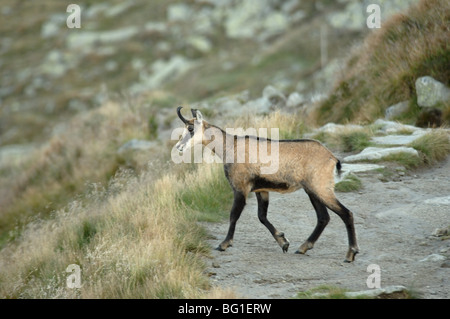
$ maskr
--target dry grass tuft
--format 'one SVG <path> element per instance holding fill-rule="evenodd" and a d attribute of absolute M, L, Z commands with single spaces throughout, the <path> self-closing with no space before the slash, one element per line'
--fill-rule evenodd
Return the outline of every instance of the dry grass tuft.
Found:
<path fill-rule="evenodd" d="M 0 295 L 4 298 L 195 298 L 233 296 L 232 292 L 210 287 L 208 279 L 204 272 L 202 257 L 208 250 L 204 243 L 204 231 L 197 223 L 195 216 L 179 199 L 180 193 L 189 186 L 189 181 L 193 180 L 208 184 L 216 169 L 207 166 L 197 171 L 189 173 L 189 177 L 183 180 L 172 174 L 167 174 L 155 181 L 152 174 L 146 173 L 115 186 L 114 192 L 99 190 L 93 190 L 87 202 L 76 201 L 56 212 L 53 219 L 37 221 L 28 225 L 21 238 L 3 248 L 0 260 Z M 81 268 L 82 288 L 72 289 L 67 287 L 66 280 L 69 275 L 65 270 L 69 264 L 78 264 Z M 203 174 L 206 170 L 213 170 L 210 175 Z"/>
<path fill-rule="evenodd" d="M 145 113 L 137 106 L 108 102 L 97 109 L 74 118 L 63 130 L 29 158 L 13 167 L 9 175 L 3 175 L 0 184 L 3 192 L 10 195 L 3 197 L 1 227 L 3 239 L 0 252 L 0 298 L 197 298 L 233 296 L 231 292 L 211 287 L 204 269 L 203 258 L 210 251 L 205 242 L 205 231 L 197 222 L 206 216 L 224 216 L 220 213 L 231 203 L 231 190 L 220 165 L 200 165 L 194 169 L 188 164 L 175 165 L 168 161 L 170 148 L 149 155 L 150 163 L 143 168 L 125 167 L 117 161 L 116 152 L 121 145 L 132 138 L 146 139 L 148 130 Z M 66 281 L 69 275 L 65 269 L 72 264 L 80 265 L 82 287 L 78 289 L 67 288 Z"/>
<path fill-rule="evenodd" d="M 283 113 L 279 111 L 276 111 L 264 116 L 248 116 L 244 118 L 239 118 L 233 123 L 232 127 L 253 128 L 267 128 L 268 137 L 270 138 L 271 128 L 279 128 L 279 139 L 300 139 L 306 130 L 306 128 L 302 118 L 301 118 L 300 114 L 289 114 Z"/>
<path fill-rule="evenodd" d="M 409 145 L 417 150 L 422 154 L 424 163 L 430 165 L 443 160 L 450 154 L 450 144 L 449 135 L 445 129 L 436 129 L 419 138 Z"/>

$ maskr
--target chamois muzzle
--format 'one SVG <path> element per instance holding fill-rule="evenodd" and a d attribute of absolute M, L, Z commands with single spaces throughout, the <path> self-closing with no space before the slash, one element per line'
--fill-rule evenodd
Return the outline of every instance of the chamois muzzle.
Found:
<path fill-rule="evenodd" d="M 180 110 L 181 112 L 182 106 L 179 106 L 177 109 L 177 113 L 179 117 L 183 122 L 184 123 L 186 124 L 187 122 L 187 120 L 182 116 Z"/>

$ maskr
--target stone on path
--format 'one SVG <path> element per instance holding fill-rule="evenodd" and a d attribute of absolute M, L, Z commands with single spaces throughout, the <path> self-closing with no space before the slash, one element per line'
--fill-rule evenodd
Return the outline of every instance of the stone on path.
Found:
<path fill-rule="evenodd" d="M 414 141 L 426 134 L 429 131 L 425 130 L 418 130 L 413 133 L 414 134 L 408 135 L 396 135 L 376 136 L 371 138 L 371 141 L 377 144 L 394 145 L 405 145 L 409 144 Z"/>
<path fill-rule="evenodd" d="M 351 162 L 365 160 L 378 160 L 393 154 L 404 153 L 410 154 L 412 156 L 419 156 L 418 151 L 413 148 L 409 147 L 400 146 L 400 147 L 385 148 L 375 147 L 369 147 L 363 150 L 361 153 L 353 155 L 348 156 L 343 159 L 344 162 Z"/>

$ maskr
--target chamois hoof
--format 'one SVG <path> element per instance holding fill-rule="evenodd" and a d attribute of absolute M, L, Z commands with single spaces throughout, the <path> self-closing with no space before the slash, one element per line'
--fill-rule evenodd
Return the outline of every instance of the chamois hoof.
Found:
<path fill-rule="evenodd" d="M 283 253 L 286 253 L 288 250 L 290 242 L 289 241 L 285 236 L 283 232 L 280 232 L 275 235 L 275 238 L 279 245 L 282 249 Z"/>
<path fill-rule="evenodd" d="M 350 263 L 354 261 L 355 259 L 356 254 L 360 253 L 359 252 L 358 249 L 352 248 L 351 247 L 348 251 L 345 259 L 344 262 Z"/>
<path fill-rule="evenodd" d="M 295 253 L 298 254 L 304 254 L 309 250 L 313 248 L 313 243 L 306 241 L 308 242 L 303 243 Z"/>
<path fill-rule="evenodd" d="M 232 246 L 232 242 L 230 241 L 224 241 L 226 242 L 222 242 L 215 250 L 220 251 L 225 251 L 227 248 Z"/>

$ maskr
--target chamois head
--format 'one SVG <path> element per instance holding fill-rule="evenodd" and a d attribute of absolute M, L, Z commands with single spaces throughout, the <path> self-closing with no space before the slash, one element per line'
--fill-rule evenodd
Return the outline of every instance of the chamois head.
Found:
<path fill-rule="evenodd" d="M 177 108 L 177 113 L 182 122 L 186 125 L 180 139 L 176 144 L 176 148 L 181 152 L 185 151 L 196 144 L 202 143 L 203 139 L 204 126 L 203 123 L 203 117 L 200 111 L 196 109 L 191 109 L 191 114 L 192 112 L 193 119 L 189 120 L 185 119 L 181 114 L 182 105 Z"/>

